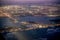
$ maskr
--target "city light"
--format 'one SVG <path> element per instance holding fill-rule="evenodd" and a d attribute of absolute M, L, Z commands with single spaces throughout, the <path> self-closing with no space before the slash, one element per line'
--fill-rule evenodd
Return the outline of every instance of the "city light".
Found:
<path fill-rule="evenodd" d="M 53 17 L 60 16 L 55 14 L 58 14 L 54 12 L 58 10 L 56 6 L 39 6 L 35 5 L 37 6 L 33 5 L 35 6 L 31 5 L 30 7 L 25 6 L 13 5 L 8 5 L 6 6 L 0 7 L 1 11 L 0 9 L 0 15 L 1 13 L 0 17 L 7 17 L 11 19 L 12 20 L 14 20 L 11 22 L 15 23 L 19 23 L 21 25 L 22 24 L 26 26 L 27 28 L 28 26 L 28 28 L 24 30 L 29 30 L 39 28 L 47 28 L 49 26 L 54 26 L 52 24 L 48 25 L 50 24 L 45 25 L 47 24 L 41 24 L 37 23 L 39 24 L 35 23 L 37 24 L 32 24 L 28 22 L 23 22 L 25 21 L 21 22 L 17 21 L 20 19 L 14 18 L 17 17 L 19 14 L 20 18 L 22 14 L 24 16 L 29 15 L 36 16 L 36 14 L 39 16 L 44 16 L 42 15 L 49 17 Z M 20 29 L 16 28 L 18 29 L 14 29 L 14 31 L 22 30 L 24 29 L 18 28 Z M 12 31 L 13 31 L 13 29 L 9 30 Z M 15 16 L 15 15 L 16 15 L 17 16 Z"/>

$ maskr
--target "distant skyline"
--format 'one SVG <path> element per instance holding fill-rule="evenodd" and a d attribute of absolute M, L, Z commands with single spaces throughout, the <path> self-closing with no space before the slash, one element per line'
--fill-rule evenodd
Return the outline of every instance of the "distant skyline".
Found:
<path fill-rule="evenodd" d="M 55 0 L 1 0 L 3 1 L 7 1 L 10 2 L 8 1 L 20 2 L 25 2 L 30 1 L 30 2 L 34 1 L 32 2 L 43 1 L 57 1 Z"/>
<path fill-rule="evenodd" d="M 51 4 L 60 3 L 60 1 L 58 0 L 1 0 L 0 3 L 3 4 L 16 4 L 27 3 L 34 3 L 45 4 Z"/>

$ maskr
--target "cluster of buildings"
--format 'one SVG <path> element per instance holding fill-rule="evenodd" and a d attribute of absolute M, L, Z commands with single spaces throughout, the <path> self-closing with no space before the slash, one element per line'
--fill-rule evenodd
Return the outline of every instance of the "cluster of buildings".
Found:
<path fill-rule="evenodd" d="M 19 5 L 10 5 L 10 6 L 3 6 L 3 7 L 0 7 L 0 17 L 2 16 L 2 17 L 5 16 L 3 13 L 8 13 L 8 16 L 9 14 L 14 16 L 48 16 L 48 17 L 56 17 L 56 16 L 60 16 L 60 14 L 58 15 L 58 10 L 60 10 L 57 6 L 36 6 L 36 5 L 31 5 L 31 6 L 19 6 Z M 23 27 L 28 27 L 25 29 L 24 30 L 36 29 L 36 28 L 47 28 L 48 26 L 54 26 L 49 24 L 40 24 L 40 23 L 29 23 L 29 22 L 20 22 L 20 26 L 22 27 L 23 26 Z M 14 31 L 17 31 L 17 30 L 23 30 L 23 29 L 20 28 L 15 28 L 16 27 L 10 29 L 10 31 L 13 31 L 14 30 Z M 60 12 L 59 13 L 60 13 Z M 11 18 L 11 17 L 10 17 Z"/>
<path fill-rule="evenodd" d="M 34 16 L 40 16 L 44 15 L 49 16 L 58 16 L 58 13 L 57 15 L 59 8 L 58 7 L 60 6 L 40 6 L 36 5 L 26 6 L 20 5 L 22 6 L 16 5 L 10 5 L 8 6 L 4 6 L 0 8 L 1 9 L 5 10 L 3 11 L 4 13 L 4 11 L 16 16 L 16 15 L 23 16 L 29 16 L 27 15 Z"/>

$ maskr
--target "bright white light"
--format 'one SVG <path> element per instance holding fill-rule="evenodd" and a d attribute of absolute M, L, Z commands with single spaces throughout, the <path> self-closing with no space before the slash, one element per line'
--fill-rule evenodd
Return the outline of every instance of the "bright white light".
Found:
<path fill-rule="evenodd" d="M 42 25 L 39 25 L 39 28 L 42 28 Z"/>

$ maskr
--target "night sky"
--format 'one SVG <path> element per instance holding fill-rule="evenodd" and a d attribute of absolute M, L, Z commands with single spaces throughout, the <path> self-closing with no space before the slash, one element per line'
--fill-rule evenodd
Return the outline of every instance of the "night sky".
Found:
<path fill-rule="evenodd" d="M 1 0 L 0 3 L 1 4 L 24 4 L 22 3 L 27 4 L 31 3 L 34 4 L 32 3 L 36 4 L 34 3 L 41 4 L 49 4 L 47 5 L 52 4 L 60 4 L 60 0 Z"/>

